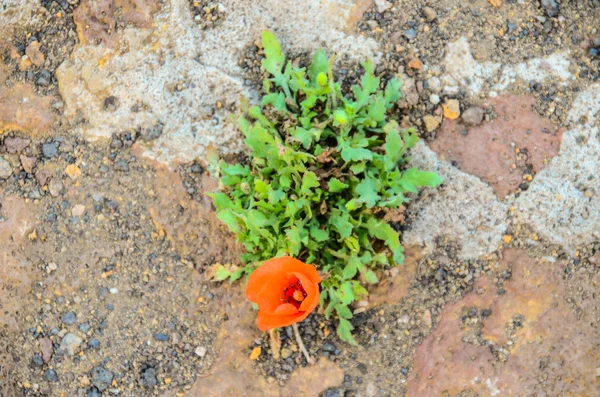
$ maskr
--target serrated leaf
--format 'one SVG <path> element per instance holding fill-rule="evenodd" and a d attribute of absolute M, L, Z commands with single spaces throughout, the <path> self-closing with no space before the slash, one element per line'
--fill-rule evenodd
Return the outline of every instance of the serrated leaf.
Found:
<path fill-rule="evenodd" d="M 411 168 L 403 173 L 402 177 L 399 182 L 406 190 L 415 193 L 417 192 L 417 187 L 426 186 L 435 187 L 441 184 L 443 180 L 438 174 L 431 172 L 420 171 L 415 168 Z"/>
<path fill-rule="evenodd" d="M 216 192 L 208 195 L 213 198 L 213 202 L 215 207 L 217 211 L 225 209 L 229 209 L 234 207 L 234 205 L 231 199 L 225 194 L 220 192 Z"/>
<path fill-rule="evenodd" d="M 398 131 L 396 129 L 392 129 L 387 133 L 384 148 L 386 153 L 385 156 L 388 160 L 391 165 L 388 169 L 390 169 L 397 164 L 399 160 L 402 153 L 403 146 L 403 142 Z"/>
<path fill-rule="evenodd" d="M 304 175 L 302 179 L 302 184 L 301 188 L 302 192 L 306 193 L 310 193 L 311 188 L 319 187 L 320 185 L 318 178 L 314 172 L 310 171 L 309 171 L 304 174 Z"/>
<path fill-rule="evenodd" d="M 363 266 L 361 262 L 356 257 L 352 257 L 345 265 L 342 274 L 343 272 L 343 278 L 346 280 L 350 280 L 354 278 L 358 272 Z"/>
<path fill-rule="evenodd" d="M 343 340 L 354 346 L 358 346 L 358 344 L 353 337 L 351 332 L 354 328 L 349 321 L 340 317 L 338 326 L 336 332 L 339 337 Z"/>
<path fill-rule="evenodd" d="M 265 58 L 262 62 L 263 67 L 271 74 L 273 75 L 280 74 L 285 62 L 285 55 L 282 53 L 280 45 L 275 36 L 272 32 L 266 30 L 262 32 L 262 43 L 264 50 L 265 54 Z"/>
<path fill-rule="evenodd" d="M 323 242 L 328 240 L 329 238 L 329 232 L 326 230 L 320 229 L 314 225 L 310 227 L 310 235 L 315 241 L 319 242 Z"/>
<path fill-rule="evenodd" d="M 381 96 L 377 96 L 375 100 L 368 106 L 367 116 L 374 121 L 378 123 L 384 121 L 386 113 L 387 108 L 385 99 Z"/>
<path fill-rule="evenodd" d="M 374 284 L 378 282 L 378 279 L 376 275 L 372 270 L 368 270 L 365 274 L 365 277 L 366 281 L 372 284 Z"/>
<path fill-rule="evenodd" d="M 359 200 L 366 204 L 367 208 L 371 208 L 375 206 L 380 198 L 377 192 L 379 191 L 380 187 L 380 182 L 374 178 L 368 177 L 363 179 L 361 183 L 356 187 L 356 191 L 359 195 Z"/>
<path fill-rule="evenodd" d="M 339 179 L 335 178 L 331 178 L 328 183 L 329 191 L 333 193 L 336 193 L 345 190 L 349 185 L 342 182 Z"/>
<path fill-rule="evenodd" d="M 307 149 L 309 148 L 315 139 L 319 139 L 321 131 L 317 129 L 313 128 L 308 130 L 301 127 L 297 127 L 289 131 L 291 136 L 300 142 L 301 142 L 304 148 Z"/>
<path fill-rule="evenodd" d="M 338 209 L 336 212 L 338 215 L 334 214 L 329 221 L 333 227 L 340 235 L 344 239 L 350 236 L 352 232 L 353 228 L 352 224 L 349 220 L 349 214 L 345 213 L 342 214 Z"/>
<path fill-rule="evenodd" d="M 217 216 L 221 221 L 227 225 L 232 232 L 237 233 L 241 231 L 237 216 L 230 209 L 227 209 L 217 212 Z"/>
<path fill-rule="evenodd" d="M 389 80 L 387 85 L 386 85 L 384 97 L 388 107 L 390 107 L 402 97 L 402 88 L 403 84 L 402 81 L 395 78 L 391 78 L 393 79 Z"/>
<path fill-rule="evenodd" d="M 353 316 L 351 310 L 345 305 L 339 304 L 337 305 L 336 305 L 335 309 L 339 317 L 343 319 L 351 319 Z"/>
<path fill-rule="evenodd" d="M 282 93 L 270 93 L 272 94 L 265 95 L 261 103 L 264 106 L 269 104 L 273 106 L 276 110 L 281 111 L 285 111 L 287 110 L 286 106 L 285 95 Z"/>
<path fill-rule="evenodd" d="M 340 299 L 340 300 L 343 304 L 348 305 L 354 301 L 355 299 L 354 293 L 352 288 L 352 284 L 349 282 L 344 282 L 341 286 L 338 291 L 338 295 Z"/>
<path fill-rule="evenodd" d="M 246 166 L 244 166 L 240 164 L 236 164 L 230 165 L 231 164 L 222 163 L 221 167 L 223 174 L 228 175 L 233 175 L 246 176 L 250 174 L 250 169 Z"/>
<path fill-rule="evenodd" d="M 260 211 L 258 210 L 251 210 L 247 212 L 246 223 L 249 228 L 264 228 L 273 225 L 273 221 Z"/>
<path fill-rule="evenodd" d="M 341 148 L 341 155 L 344 161 L 348 162 L 353 161 L 371 160 L 373 157 L 373 153 L 369 149 L 363 148 L 354 148 L 350 146 L 346 146 Z"/>

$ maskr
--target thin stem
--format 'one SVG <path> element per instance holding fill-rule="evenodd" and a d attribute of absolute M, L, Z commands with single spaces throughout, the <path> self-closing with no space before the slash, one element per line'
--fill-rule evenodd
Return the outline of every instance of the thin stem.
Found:
<path fill-rule="evenodd" d="M 304 345 L 302 338 L 301 338 L 297 324 L 293 324 L 292 326 L 295 334 L 296 340 L 299 346 L 300 351 L 303 353 L 308 363 L 309 364 L 313 364 L 313 361 Z"/>

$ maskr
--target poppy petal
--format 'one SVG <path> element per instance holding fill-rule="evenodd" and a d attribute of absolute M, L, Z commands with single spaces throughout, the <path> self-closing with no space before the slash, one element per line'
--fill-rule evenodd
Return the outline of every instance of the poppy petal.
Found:
<path fill-rule="evenodd" d="M 289 303 L 286 303 L 279 305 L 273 314 L 276 315 L 284 315 L 282 316 L 289 315 L 294 315 L 298 313 L 299 311 L 295 306 Z"/>
<path fill-rule="evenodd" d="M 262 331 L 266 331 L 271 329 L 278 328 L 291 325 L 298 322 L 303 320 L 307 316 L 299 315 L 301 314 L 283 316 L 279 315 L 275 315 L 269 314 L 259 310 L 257 318 L 257 324 L 258 328 Z"/>
<path fill-rule="evenodd" d="M 307 294 L 306 298 L 302 302 L 298 310 L 301 311 L 308 311 L 306 310 L 312 311 L 316 305 L 313 308 L 312 306 L 315 300 L 315 296 L 319 294 L 319 290 L 318 285 L 312 282 L 306 275 L 299 273 L 295 272 L 294 274 L 300 281 L 304 290 Z"/>

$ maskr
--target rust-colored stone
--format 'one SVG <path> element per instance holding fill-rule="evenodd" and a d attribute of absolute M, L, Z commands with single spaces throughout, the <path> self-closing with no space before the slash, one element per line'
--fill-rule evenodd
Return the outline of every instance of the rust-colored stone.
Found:
<path fill-rule="evenodd" d="M 102 44 L 107 47 L 112 48 L 117 45 L 118 39 L 115 31 L 119 14 L 123 21 L 131 24 L 137 27 L 150 27 L 152 22 L 152 14 L 160 8 L 157 0 L 83 0 L 74 12 L 73 15 L 81 43 Z"/>
<path fill-rule="evenodd" d="M 108 47 L 112 47 L 116 45 L 117 41 L 115 34 L 116 21 L 114 14 L 114 2 L 111 0 L 82 0 L 73 13 L 73 18 L 77 27 L 80 43 L 84 44 L 88 43 L 97 44 L 103 44 Z"/>
<path fill-rule="evenodd" d="M 54 98 L 50 96 L 39 97 L 34 93 L 32 85 L 27 83 L 17 83 L 10 87 L 5 86 L 6 77 L 4 70 L 4 66 L 0 63 L 0 134 L 8 130 L 18 130 L 22 131 L 42 133 L 47 131 L 53 123 L 55 117 L 51 109 L 51 104 Z"/>
<path fill-rule="evenodd" d="M 380 282 L 369 289 L 369 306 L 372 307 L 385 303 L 392 304 L 396 303 L 406 296 L 410 286 L 414 280 L 416 273 L 417 263 L 423 256 L 422 252 L 416 247 L 405 247 L 405 258 L 404 263 L 390 270 L 388 275 L 380 278 Z"/>
<path fill-rule="evenodd" d="M 491 277 L 486 276 L 479 280 L 473 293 L 467 294 L 463 300 L 446 306 L 442 314 L 442 319 L 436 330 L 426 338 L 416 351 L 413 371 L 407 387 L 407 396 L 456 396 L 466 391 L 483 396 L 530 396 L 543 391 L 555 395 L 593 395 L 598 389 L 598 381 L 596 377 L 598 329 L 593 320 L 596 307 L 600 304 L 600 299 L 592 294 L 596 287 L 585 275 L 576 275 L 573 284 L 578 286 L 578 294 L 572 301 L 577 301 L 577 309 L 566 302 L 574 294 L 562 277 L 564 264 L 531 259 L 524 250 L 511 249 L 506 251 L 501 266 L 512 269 L 512 278 L 504 283 L 502 295 Z M 464 337 L 474 331 L 469 322 L 463 323 L 464 313 L 472 308 L 492 311 L 488 318 L 483 318 L 483 325 L 479 331 L 480 344 Z M 504 362 L 495 357 L 492 350 L 501 350 L 510 354 Z M 515 318 L 519 319 L 520 327 L 509 327 Z"/>
<path fill-rule="evenodd" d="M 0 327 L 13 331 L 17 331 L 17 321 L 23 314 L 23 305 L 26 295 L 30 292 L 33 278 L 33 266 L 24 254 L 24 247 L 31 243 L 27 240 L 27 235 L 31 233 L 36 225 L 35 217 L 38 211 L 33 205 L 27 205 L 22 199 L 14 197 L 2 197 L 4 192 L 0 191 L 0 311 Z"/>
<path fill-rule="evenodd" d="M 44 55 L 40 50 L 41 44 L 37 41 L 32 41 L 27 47 L 25 52 L 28 57 L 34 65 L 38 67 L 43 67 L 45 58 Z"/>
<path fill-rule="evenodd" d="M 485 182 L 491 185 L 498 197 L 503 197 L 514 192 L 523 181 L 526 166 L 531 166 L 534 172 L 538 173 L 550 159 L 557 155 L 562 137 L 562 130 L 557 131 L 549 119 L 543 118 L 532 110 L 535 101 L 534 97 L 506 95 L 490 100 L 487 106 L 493 106 L 498 117 L 480 126 L 470 128 L 461 124 L 456 120 L 444 119 L 436 139 L 429 146 L 443 159 L 454 163 L 463 171 L 477 176 Z M 522 161 L 524 149 L 528 153 L 525 162 Z"/>

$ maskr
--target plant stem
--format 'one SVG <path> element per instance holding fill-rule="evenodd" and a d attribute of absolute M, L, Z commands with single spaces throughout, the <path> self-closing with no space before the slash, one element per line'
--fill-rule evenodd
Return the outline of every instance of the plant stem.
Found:
<path fill-rule="evenodd" d="M 292 326 L 295 334 L 296 340 L 299 346 L 300 351 L 303 353 L 308 363 L 309 364 L 313 364 L 313 361 L 305 347 L 305 346 L 299 332 L 297 324 L 293 324 Z"/>

